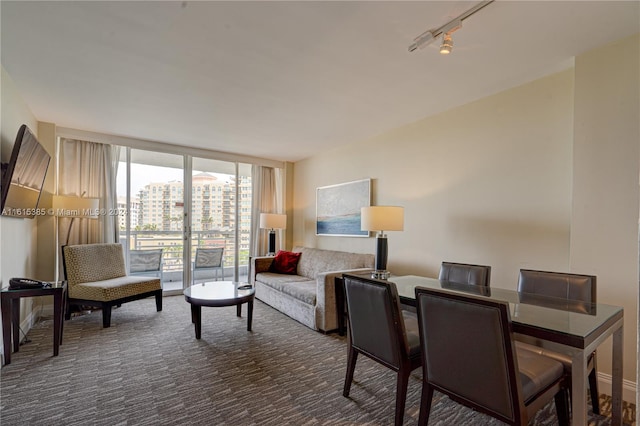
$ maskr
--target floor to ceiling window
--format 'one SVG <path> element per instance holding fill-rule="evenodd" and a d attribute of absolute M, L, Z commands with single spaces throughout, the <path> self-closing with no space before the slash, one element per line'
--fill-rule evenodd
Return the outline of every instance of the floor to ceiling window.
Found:
<path fill-rule="evenodd" d="M 248 268 L 251 215 L 251 166 L 247 164 L 141 150 L 123 147 L 118 170 L 118 202 L 121 212 L 126 213 L 120 215 L 120 240 L 126 248 L 127 261 L 132 273 L 138 262 L 138 256 L 161 250 L 160 272 L 147 262 L 142 270 L 134 273 L 160 276 L 165 294 L 177 293 L 194 281 L 223 280 L 246 281 Z M 196 255 L 200 249 L 203 255 L 205 250 L 222 252 L 222 263 L 209 267 L 197 268 Z"/>

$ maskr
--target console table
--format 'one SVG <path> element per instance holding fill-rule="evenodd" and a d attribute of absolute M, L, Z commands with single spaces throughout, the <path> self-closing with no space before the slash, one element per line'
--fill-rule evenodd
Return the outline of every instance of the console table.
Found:
<path fill-rule="evenodd" d="M 19 352 L 20 333 L 20 299 L 26 297 L 53 296 L 54 300 L 53 354 L 56 357 L 59 353 L 59 347 L 62 342 L 63 326 L 63 315 L 66 298 L 67 285 L 66 281 L 52 283 L 51 287 L 32 289 L 3 289 L 0 294 L 1 307 L 2 311 L 2 320 L 3 342 L 5 365 L 10 364 L 12 350 L 11 343 L 13 334 L 13 352 Z"/>

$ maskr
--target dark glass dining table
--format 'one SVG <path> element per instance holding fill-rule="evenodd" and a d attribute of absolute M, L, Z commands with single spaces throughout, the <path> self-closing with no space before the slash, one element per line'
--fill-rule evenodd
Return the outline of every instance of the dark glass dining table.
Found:
<path fill-rule="evenodd" d="M 545 347 L 572 356 L 572 425 L 587 425 L 587 358 L 608 337 L 613 336 L 612 355 L 612 425 L 622 425 L 623 328 L 623 308 L 599 303 L 588 303 L 524 293 L 507 289 L 458 284 L 431 278 L 410 275 L 408 276 L 393 276 L 388 280 L 395 283 L 402 303 L 415 305 L 415 287 L 423 287 L 472 294 L 509 303 L 513 330 L 517 340 L 519 335 L 530 336 L 544 341 Z"/>

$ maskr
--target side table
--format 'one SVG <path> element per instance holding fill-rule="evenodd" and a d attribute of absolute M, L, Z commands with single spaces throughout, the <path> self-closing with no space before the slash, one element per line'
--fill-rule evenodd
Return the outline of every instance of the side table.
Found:
<path fill-rule="evenodd" d="M 66 281 L 52 283 L 51 287 L 32 289 L 18 289 L 14 290 L 7 288 L 1 291 L 0 296 L 2 315 L 3 346 L 4 352 L 5 365 L 10 364 L 12 351 L 11 344 L 13 334 L 13 351 L 18 353 L 20 338 L 19 334 L 20 312 L 20 298 L 27 297 L 53 296 L 54 300 L 53 355 L 56 356 L 59 354 L 59 347 L 62 342 L 63 326 L 63 316 L 66 300 L 67 285 Z"/>

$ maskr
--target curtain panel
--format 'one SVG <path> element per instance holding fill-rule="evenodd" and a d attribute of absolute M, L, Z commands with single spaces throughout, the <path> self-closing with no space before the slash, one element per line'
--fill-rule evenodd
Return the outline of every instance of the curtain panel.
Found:
<path fill-rule="evenodd" d="M 251 235 L 256 237 L 250 239 L 251 243 L 250 252 L 250 256 L 263 256 L 268 251 L 268 230 L 260 229 L 259 225 L 260 213 L 283 213 L 283 195 L 282 190 L 283 170 L 271 167 L 254 165 L 252 168 L 252 206 Z M 285 230 L 277 230 L 278 234 L 277 242 L 281 245 L 284 240 L 284 234 Z"/>
<path fill-rule="evenodd" d="M 97 219 L 81 218 L 72 219 L 61 217 L 59 223 L 59 236 L 66 236 L 70 227 L 73 223 L 68 241 L 60 241 L 60 244 L 114 243 L 118 241 L 118 212 L 116 186 L 116 178 L 120 147 L 105 144 L 64 138 L 60 140 L 59 153 L 58 194 L 68 196 L 98 198 L 100 211 Z"/>

